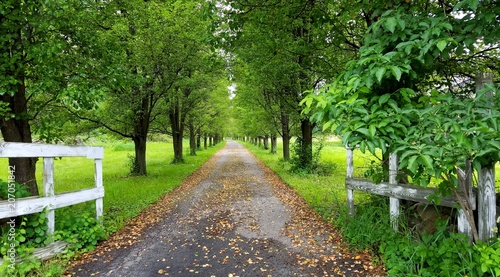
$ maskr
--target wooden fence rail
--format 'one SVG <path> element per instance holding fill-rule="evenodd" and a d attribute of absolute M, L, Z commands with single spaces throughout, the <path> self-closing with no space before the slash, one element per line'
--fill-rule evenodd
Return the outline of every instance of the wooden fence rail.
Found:
<path fill-rule="evenodd" d="M 432 188 L 426 188 L 413 185 L 399 184 L 396 177 L 398 170 L 397 155 L 391 154 L 389 160 L 389 181 L 376 184 L 368 180 L 353 178 L 354 165 L 353 150 L 347 148 L 347 161 L 346 184 L 349 211 L 350 215 L 354 216 L 354 190 L 363 191 L 374 194 L 390 197 L 390 212 L 393 229 L 397 231 L 400 209 L 400 199 L 410 200 L 416 202 L 431 203 L 435 204 L 429 197 L 436 194 L 436 189 Z M 493 231 L 496 226 L 495 215 L 496 208 L 494 200 L 495 198 L 494 179 L 494 168 L 492 169 L 484 169 L 479 174 L 479 197 L 487 199 L 482 201 L 480 198 L 478 203 L 479 223 L 479 236 L 481 240 L 486 241 L 495 235 Z M 458 219 L 458 230 L 472 238 L 472 228 L 463 210 L 459 208 Z M 469 201 L 473 210 L 476 210 L 476 197 L 471 189 L 471 183 L 466 188 L 462 188 L 461 198 L 469 197 Z M 442 197 L 439 205 L 450 207 L 460 207 L 459 202 L 456 196 L 450 195 L 451 196 Z M 466 172 L 461 174 L 471 174 L 470 168 Z M 465 189 L 468 193 L 462 193 Z M 470 176 L 465 178 L 470 180 Z M 482 190 L 487 192 L 481 193 Z"/>
<path fill-rule="evenodd" d="M 95 200 L 96 212 L 96 218 L 100 221 L 103 214 L 103 203 L 104 191 L 102 173 L 102 161 L 104 154 L 103 147 L 79 146 L 51 145 L 47 144 L 12 143 L 4 142 L 0 144 L 0 158 L 32 158 L 39 157 L 43 158 L 43 197 L 30 197 L 0 201 L 0 219 L 14 217 L 47 211 L 47 217 L 48 233 L 53 235 L 55 223 L 55 209 L 90 201 Z M 56 194 L 54 191 L 54 157 L 85 157 L 89 159 L 94 159 L 94 177 L 95 187 L 78 191 Z M 43 254 L 38 256 L 40 258 L 47 258 Z M 49 244 L 48 249 L 54 249 Z M 55 243 L 60 246 L 60 241 Z"/>

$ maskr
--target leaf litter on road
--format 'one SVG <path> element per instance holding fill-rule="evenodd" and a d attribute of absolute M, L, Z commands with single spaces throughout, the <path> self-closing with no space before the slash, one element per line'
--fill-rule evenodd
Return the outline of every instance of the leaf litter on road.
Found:
<path fill-rule="evenodd" d="M 113 270 L 115 275 L 95 275 L 100 276 L 130 276 L 132 268 L 122 268 L 119 259 L 135 261 L 135 267 L 151 267 L 151 273 L 163 276 L 385 276 L 383 266 L 373 264 L 369 252 L 351 253 L 343 243 L 340 232 L 327 223 L 292 189 L 273 172 L 259 161 L 248 151 L 235 142 L 228 142 L 227 146 L 216 154 L 197 171 L 187 178 L 181 186 L 144 211 L 123 229 L 98 246 L 94 252 L 85 254 L 75 261 L 69 275 L 88 276 L 92 273 Z M 151 261 L 146 260 L 154 251 L 156 255 L 164 255 Z M 155 242 L 155 250 L 149 250 Z"/>

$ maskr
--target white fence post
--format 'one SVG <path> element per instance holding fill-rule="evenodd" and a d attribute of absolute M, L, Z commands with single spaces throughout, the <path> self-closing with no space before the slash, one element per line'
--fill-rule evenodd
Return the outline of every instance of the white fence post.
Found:
<path fill-rule="evenodd" d="M 94 171 L 95 187 L 98 188 L 103 187 L 103 182 L 102 173 L 103 175 L 102 168 L 102 159 L 100 158 L 96 158 L 95 160 L 94 158 L 95 173 Z M 96 212 L 96 216 L 97 220 L 101 222 L 102 225 L 103 205 L 103 198 L 98 198 L 95 200 Z"/>
<path fill-rule="evenodd" d="M 44 193 L 44 197 L 54 197 L 54 157 L 44 157 L 43 160 L 43 171 Z M 47 234 L 53 234 L 55 230 L 55 212 L 52 206 L 48 204 L 47 209 L 48 209 L 46 217 L 48 221 L 47 223 L 48 227 Z"/>
<path fill-rule="evenodd" d="M 347 149 L 346 154 L 347 170 L 346 177 L 348 179 L 352 179 L 353 177 L 353 172 L 354 168 L 353 161 L 353 150 L 347 146 L 346 151 Z M 354 205 L 354 196 L 353 189 L 348 188 L 347 191 L 347 198 L 349 211 L 349 215 L 353 216 L 355 212 Z"/>
<path fill-rule="evenodd" d="M 390 209 L 391 223 L 394 230 L 394 231 L 398 231 L 399 220 L 400 210 L 400 201 L 399 199 L 394 197 L 390 197 Z M 389 157 L 389 185 L 397 185 L 398 160 L 397 156 L 395 153 L 391 153 Z"/>

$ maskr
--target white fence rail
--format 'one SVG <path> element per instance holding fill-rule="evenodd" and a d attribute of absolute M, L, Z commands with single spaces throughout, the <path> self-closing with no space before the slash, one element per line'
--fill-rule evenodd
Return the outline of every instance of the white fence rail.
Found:
<path fill-rule="evenodd" d="M 31 197 L 16 199 L 12 202 L 7 201 L 0 201 L 0 219 L 14 217 L 41 212 L 47 209 L 48 227 L 48 233 L 53 233 L 55 223 L 54 210 L 60 208 L 89 201 L 95 200 L 96 212 L 96 216 L 99 220 L 103 214 L 103 203 L 104 191 L 102 175 L 102 161 L 104 154 L 103 147 L 79 146 L 72 146 L 41 144 L 19 143 L 9 143 L 5 142 L 0 144 L 0 158 L 8 158 L 39 157 L 43 158 L 43 197 Z M 95 187 L 78 191 L 56 194 L 54 191 L 54 157 L 86 157 L 90 159 L 94 159 L 94 175 Z"/>

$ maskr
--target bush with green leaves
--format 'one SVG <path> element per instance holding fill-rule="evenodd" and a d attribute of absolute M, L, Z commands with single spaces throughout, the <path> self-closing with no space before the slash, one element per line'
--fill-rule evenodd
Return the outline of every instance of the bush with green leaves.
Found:
<path fill-rule="evenodd" d="M 95 217 L 95 215 L 88 213 L 84 213 L 76 217 L 69 212 L 65 213 L 62 213 L 56 222 L 56 228 L 57 230 L 54 236 L 59 240 L 70 242 L 69 250 L 80 250 L 89 251 L 93 250 L 99 241 L 106 239 L 107 236 L 104 228 L 99 221 Z"/>
<path fill-rule="evenodd" d="M 39 213 L 13 218 L 12 221 L 15 222 L 15 226 L 11 226 L 8 224 L 1 229 L 1 234 L 3 243 L 0 246 L 0 255 L 4 258 L 5 262 L 0 268 L 0 272 L 4 272 L 8 274 L 8 276 L 17 276 L 17 274 L 21 276 L 40 266 L 40 261 L 31 258 L 30 256 L 34 249 L 40 247 L 44 246 L 51 241 L 51 237 L 47 235 L 47 223 L 46 212 Z M 15 255 L 15 261 L 22 261 L 22 263 L 17 263 L 13 265 L 10 262 L 11 255 Z"/>
<path fill-rule="evenodd" d="M 292 172 L 300 174 L 315 174 L 323 176 L 327 176 L 332 174 L 335 168 L 335 164 L 323 162 L 320 161 L 321 151 L 324 145 L 322 140 L 314 145 L 314 147 L 308 148 L 303 146 L 303 142 L 301 138 L 297 138 L 292 146 L 292 156 L 289 162 L 291 166 L 290 169 Z"/>
<path fill-rule="evenodd" d="M 380 246 L 380 251 L 384 260 L 390 276 L 471 276 L 492 276 L 490 275 L 484 275 L 479 271 L 480 263 L 479 254 L 474 245 L 470 244 L 468 236 L 447 231 L 446 226 L 446 222 L 442 222 L 434 234 L 423 234 L 421 240 L 411 236 L 401 236 L 397 239 L 389 240 L 384 241 Z"/>
<path fill-rule="evenodd" d="M 7 200 L 10 198 L 14 198 L 16 199 L 30 196 L 30 192 L 28 190 L 28 186 L 23 185 L 16 182 L 7 182 L 0 179 L 0 200 Z"/>
<path fill-rule="evenodd" d="M 477 249 L 479 253 L 480 257 L 480 272 L 485 274 L 487 276 L 500 276 L 500 238 L 497 238 L 493 243 L 489 245 L 481 242 L 477 244 Z"/>
<path fill-rule="evenodd" d="M 359 249 L 371 249 L 375 255 L 382 258 L 389 276 L 446 276 L 453 277 L 457 276 L 482 277 L 500 276 L 500 238 L 489 244 L 485 243 L 471 244 L 467 236 L 449 231 L 445 221 L 438 223 L 437 230 L 434 234 L 424 234 L 419 236 L 405 226 L 403 221 L 400 226 L 401 232 L 394 232 L 391 225 L 387 198 L 375 195 L 370 197 L 371 201 L 357 207 L 355 216 L 349 216 L 347 208 L 340 208 L 334 221 L 335 226 L 341 229 L 343 236 L 352 247 Z"/>
<path fill-rule="evenodd" d="M 42 212 L 3 220 L 0 230 L 0 235 L 2 238 L 2 243 L 0 246 L 0 256 L 4 257 L 5 262 L 0 267 L 0 273 L 10 276 L 24 276 L 33 270 L 37 269 L 41 266 L 41 262 L 31 257 L 32 252 L 37 248 L 43 247 L 56 240 L 66 241 L 70 243 L 69 250 L 90 250 L 94 248 L 100 240 L 105 239 L 106 234 L 104 229 L 94 216 L 87 213 L 77 217 L 72 216 L 67 212 L 58 213 L 60 216 L 56 222 L 56 231 L 54 235 L 47 234 L 48 229 L 46 212 Z M 30 195 L 26 187 L 17 183 L 11 183 L 0 181 L 0 199 L 19 198 L 26 197 Z M 17 263 L 11 265 L 11 255 Z"/>

